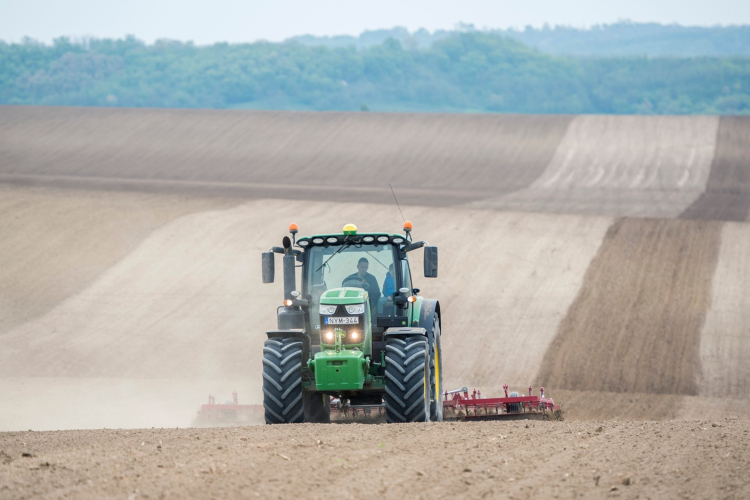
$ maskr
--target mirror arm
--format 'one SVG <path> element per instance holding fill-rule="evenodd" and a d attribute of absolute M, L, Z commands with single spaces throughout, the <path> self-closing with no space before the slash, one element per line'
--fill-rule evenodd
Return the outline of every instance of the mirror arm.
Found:
<path fill-rule="evenodd" d="M 279 254 L 285 254 L 285 249 L 282 247 L 272 247 L 267 251 Z M 296 256 L 301 256 L 302 254 L 302 250 L 292 249 L 291 252 Z"/>
<path fill-rule="evenodd" d="M 406 253 L 421 248 L 425 246 L 429 246 L 429 243 L 426 241 L 419 241 L 410 244 L 405 247 L 403 251 Z"/>

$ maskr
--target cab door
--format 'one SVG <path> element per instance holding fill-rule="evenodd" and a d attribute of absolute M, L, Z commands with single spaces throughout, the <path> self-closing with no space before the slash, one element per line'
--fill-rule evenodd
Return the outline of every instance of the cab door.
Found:
<path fill-rule="evenodd" d="M 409 262 L 405 256 L 401 261 L 401 287 L 408 288 L 407 296 L 412 295 L 413 286 Z M 412 317 L 412 313 L 413 303 L 407 303 L 407 307 L 405 311 L 407 317 L 410 318 Z"/>

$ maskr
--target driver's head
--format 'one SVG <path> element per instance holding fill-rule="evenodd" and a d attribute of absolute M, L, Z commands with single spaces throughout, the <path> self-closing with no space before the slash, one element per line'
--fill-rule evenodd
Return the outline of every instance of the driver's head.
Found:
<path fill-rule="evenodd" d="M 359 277 L 364 277 L 367 272 L 369 268 L 369 261 L 365 258 L 363 257 L 359 259 L 357 267 Z"/>

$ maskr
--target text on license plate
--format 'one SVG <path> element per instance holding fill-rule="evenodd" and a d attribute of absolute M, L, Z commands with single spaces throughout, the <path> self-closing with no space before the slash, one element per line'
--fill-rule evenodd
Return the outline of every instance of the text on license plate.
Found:
<path fill-rule="evenodd" d="M 344 324 L 359 324 L 359 317 L 325 317 L 325 324 L 331 325 Z"/>

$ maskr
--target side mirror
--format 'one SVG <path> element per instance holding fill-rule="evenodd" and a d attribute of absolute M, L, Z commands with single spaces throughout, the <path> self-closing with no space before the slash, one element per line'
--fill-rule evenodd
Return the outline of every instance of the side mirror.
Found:
<path fill-rule="evenodd" d="M 438 248 L 434 246 L 424 246 L 424 257 L 423 261 L 424 265 L 424 274 L 425 278 L 434 278 L 438 277 Z"/>
<path fill-rule="evenodd" d="M 262 255 L 262 279 L 264 284 L 270 283 L 274 283 L 275 273 L 275 269 L 274 252 L 263 252 Z"/>

